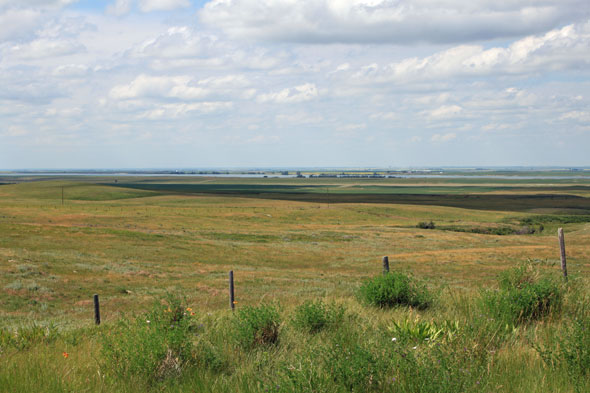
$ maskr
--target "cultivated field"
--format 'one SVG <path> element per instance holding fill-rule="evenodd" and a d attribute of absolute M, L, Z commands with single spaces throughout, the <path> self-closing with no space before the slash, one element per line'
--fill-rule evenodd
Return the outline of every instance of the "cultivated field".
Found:
<path fill-rule="evenodd" d="M 590 338 L 567 330 L 586 317 L 587 279 L 590 275 L 590 181 L 586 179 L 320 179 L 132 177 L 0 178 L 0 191 L 0 377 L 0 391 L 405 391 L 443 391 L 562 392 L 589 391 L 590 347 L 576 358 L 582 371 L 572 368 L 559 351 L 568 345 L 555 337 L 577 337 L 581 346 L 590 345 Z M 191 359 L 169 367 L 178 371 L 150 378 L 143 369 L 118 376 L 111 363 L 136 361 L 105 349 L 105 336 L 132 334 L 122 329 L 119 322 L 148 311 L 153 304 L 174 295 L 182 299 L 184 309 L 190 308 L 195 327 L 186 341 L 195 345 Z M 548 274 L 559 280 L 558 226 L 565 229 L 570 283 L 561 287 L 559 306 L 531 320 L 500 321 L 481 304 L 482 290 L 498 288 L 498 274 L 527 262 L 533 278 Z M 375 307 L 364 304 L 357 296 L 362 282 L 381 273 L 381 257 L 389 256 L 391 271 L 407 274 L 411 280 L 424 284 L 432 298 L 427 307 Z M 227 278 L 231 269 L 235 272 L 237 310 L 262 305 L 276 308 L 280 319 L 278 343 L 247 348 L 231 341 L 241 330 L 228 306 Z M 315 334 L 298 330 L 293 320 L 301 303 L 317 299 L 345 311 L 336 328 Z M 448 352 L 423 342 L 435 338 L 415 332 L 422 322 L 441 331 L 438 346 L 448 346 Z M 92 294 L 100 294 L 103 324 L 94 327 Z M 427 224 L 434 222 L 434 229 L 417 228 L 418 223 Z M 402 350 L 385 347 L 398 344 Z"/>

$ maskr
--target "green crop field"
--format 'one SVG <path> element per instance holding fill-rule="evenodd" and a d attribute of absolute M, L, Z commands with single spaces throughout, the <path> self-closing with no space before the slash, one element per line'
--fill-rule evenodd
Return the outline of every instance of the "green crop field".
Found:
<path fill-rule="evenodd" d="M 149 177 L 0 177 L 0 392 L 264 391 L 285 392 L 389 391 L 394 392 L 590 392 L 590 334 L 575 327 L 590 321 L 587 305 L 590 270 L 590 179 L 549 179 L 448 178 L 404 179 Z M 497 275 L 519 266 L 527 268 L 526 284 L 548 276 L 558 284 L 558 305 L 533 317 L 508 320 L 492 306 L 503 291 Z M 365 303 L 359 294 L 367 280 L 381 274 L 381 258 L 388 255 L 392 273 L 401 273 L 431 294 L 426 306 L 375 307 Z M 246 344 L 240 340 L 255 321 L 277 320 L 277 342 Z M 156 312 L 173 312 L 177 305 L 189 321 L 183 326 L 178 316 L 159 334 L 156 325 L 146 330 Z M 559 227 L 565 228 L 569 284 L 561 283 L 559 247 L 556 234 Z M 236 313 L 228 309 L 228 271 L 235 271 Z M 316 332 L 305 331 L 306 321 L 325 314 L 329 328 Z M 101 296 L 102 325 L 94 326 L 92 294 Z M 508 292 L 511 304 L 518 304 L 525 295 Z M 149 361 L 142 358 L 142 351 L 162 355 Z M 143 328 L 133 324 L 150 319 Z"/>

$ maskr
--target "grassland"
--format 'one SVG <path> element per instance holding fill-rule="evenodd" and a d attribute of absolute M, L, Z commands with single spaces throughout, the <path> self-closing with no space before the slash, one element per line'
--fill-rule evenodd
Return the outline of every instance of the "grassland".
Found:
<path fill-rule="evenodd" d="M 0 328 L 9 331 L 34 323 L 44 327 L 53 323 L 62 334 L 57 340 L 23 349 L 3 348 L 0 357 L 0 391 L 44 391 L 34 385 L 48 378 L 51 388 L 45 391 L 140 391 L 145 390 L 198 391 L 257 391 L 262 385 L 253 377 L 260 372 L 269 387 L 274 379 L 268 370 L 297 362 L 305 368 L 307 346 L 319 345 L 318 340 L 289 331 L 287 324 L 280 347 L 252 353 L 223 346 L 232 366 L 219 375 L 208 371 L 179 382 L 148 385 L 143 381 L 96 378 L 101 371 L 98 335 L 114 326 L 123 316 L 143 312 L 167 293 L 181 294 L 208 326 L 223 326 L 231 317 L 227 310 L 227 271 L 235 270 L 237 307 L 278 301 L 285 316 L 306 299 L 328 299 L 344 304 L 357 321 L 356 334 L 372 335 L 395 320 L 419 317 L 425 320 L 462 320 L 473 314 L 481 288 L 495 288 L 497 273 L 528 260 L 546 272 L 558 272 L 559 260 L 556 228 L 565 227 L 570 276 L 582 289 L 590 271 L 590 182 L 586 179 L 296 179 L 137 178 L 81 177 L 71 178 L 0 178 L 0 193 Z M 529 341 L 547 342 L 568 323 L 567 316 L 561 316 L 517 330 L 514 336 L 498 344 L 486 362 L 489 379 L 484 391 L 584 391 L 588 380 L 573 380 L 558 370 L 547 367 Z M 407 309 L 375 310 L 360 305 L 354 295 L 362 280 L 380 273 L 381 256 L 390 257 L 392 270 L 408 272 L 440 295 L 434 307 L 422 312 Z M 100 293 L 104 324 L 99 328 L 92 327 L 92 296 Z M 492 235 L 474 232 L 506 227 L 516 233 L 525 226 L 536 230 L 533 234 Z M 417 222 L 433 220 L 436 229 L 417 229 Z M 70 364 L 63 361 L 62 352 L 71 353 Z M 477 391 L 477 385 L 465 387 L 458 391 Z M 515 370 L 528 369 L 521 379 Z M 284 385 L 281 391 L 297 391 Z"/>

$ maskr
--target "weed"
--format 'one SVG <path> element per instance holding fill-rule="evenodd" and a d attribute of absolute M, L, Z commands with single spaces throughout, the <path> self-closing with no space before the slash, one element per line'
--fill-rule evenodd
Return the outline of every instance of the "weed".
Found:
<path fill-rule="evenodd" d="M 293 326 L 311 333 L 315 333 L 327 327 L 333 327 L 342 322 L 345 310 L 344 306 L 334 304 L 336 303 L 327 304 L 321 300 L 312 301 L 310 300 L 305 302 L 296 308 L 293 318 Z"/>
<path fill-rule="evenodd" d="M 432 302 L 431 296 L 425 286 L 414 283 L 409 276 L 397 272 L 378 276 L 364 282 L 359 289 L 358 296 L 361 300 L 368 304 L 380 307 L 409 306 L 421 309 L 427 308 Z"/>
<path fill-rule="evenodd" d="M 499 280 L 500 289 L 496 291 L 490 290 L 483 292 L 481 304 L 485 313 L 489 314 L 500 322 L 514 325 L 540 319 L 559 309 L 561 305 L 563 294 L 563 288 L 554 278 L 541 274 L 537 267 L 529 263 L 525 263 L 520 266 L 509 270 L 501 274 Z"/>
<path fill-rule="evenodd" d="M 4 329 L 0 329 L 0 353 L 4 350 L 10 347 L 20 350 L 24 350 L 39 344 L 48 344 L 53 342 L 59 338 L 60 334 L 56 326 L 52 324 L 44 326 L 34 323 L 29 325 L 19 327 L 16 331 L 12 332 Z"/>
<path fill-rule="evenodd" d="M 122 319 L 112 331 L 103 335 L 103 344 L 104 368 L 121 377 L 140 376 L 152 382 L 158 380 L 179 376 L 186 365 L 194 361 L 192 354 L 194 333 L 190 312 L 179 299 L 170 296 L 164 304 L 157 302 L 150 312 L 132 319 Z"/>
<path fill-rule="evenodd" d="M 235 326 L 236 338 L 239 344 L 245 348 L 250 348 L 262 345 L 274 344 L 278 342 L 279 336 L 279 330 L 281 322 L 279 312 L 276 306 L 272 305 L 263 304 L 259 306 L 247 306 L 238 310 L 235 320 Z"/>

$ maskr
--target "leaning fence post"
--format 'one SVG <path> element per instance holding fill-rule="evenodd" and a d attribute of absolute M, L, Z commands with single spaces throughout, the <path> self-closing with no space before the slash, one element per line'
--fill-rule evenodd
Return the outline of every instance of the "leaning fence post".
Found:
<path fill-rule="evenodd" d="M 100 317 L 100 311 L 99 298 L 98 294 L 94 294 L 93 298 L 94 300 L 94 314 L 95 323 L 96 325 L 100 325 L 101 322 Z"/>
<path fill-rule="evenodd" d="M 567 283 L 568 280 L 567 271 L 566 258 L 565 245 L 563 228 L 558 228 L 558 236 L 560 248 L 561 267 L 563 274 L 564 278 Z"/>
<path fill-rule="evenodd" d="M 229 297 L 231 310 L 234 311 L 235 307 L 234 285 L 234 280 L 233 271 L 230 271 L 229 274 Z"/>
<path fill-rule="evenodd" d="M 385 274 L 389 273 L 389 263 L 388 256 L 384 256 L 382 261 L 383 265 L 383 274 Z"/>

